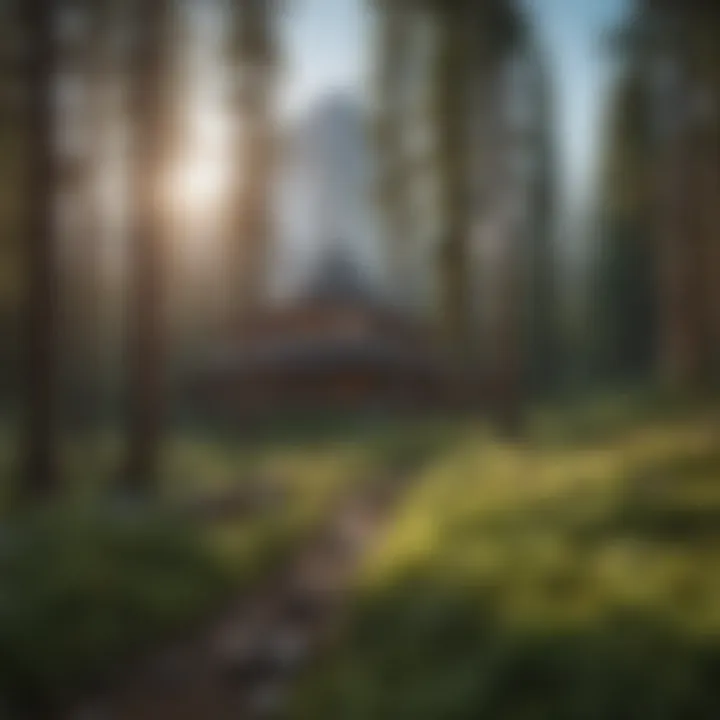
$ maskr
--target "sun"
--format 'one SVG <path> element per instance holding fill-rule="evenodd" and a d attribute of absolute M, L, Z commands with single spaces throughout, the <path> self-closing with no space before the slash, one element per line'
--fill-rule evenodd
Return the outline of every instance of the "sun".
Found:
<path fill-rule="evenodd" d="M 226 165 L 222 158 L 216 157 L 206 154 L 199 154 L 194 157 L 187 157 L 178 162 L 171 176 L 170 188 L 171 202 L 174 207 L 191 216 L 198 217 L 206 217 L 219 210 L 224 196 L 228 188 L 228 174 Z"/>

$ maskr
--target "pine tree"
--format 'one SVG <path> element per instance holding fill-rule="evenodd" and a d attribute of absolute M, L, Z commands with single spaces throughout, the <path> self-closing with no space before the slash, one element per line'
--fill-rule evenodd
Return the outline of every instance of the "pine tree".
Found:
<path fill-rule="evenodd" d="M 127 463 L 122 481 L 124 492 L 145 497 L 154 493 L 159 477 L 159 455 L 164 413 L 165 270 L 167 259 L 165 243 L 167 227 L 163 201 L 163 181 L 172 134 L 171 77 L 171 58 L 174 9 L 172 0 L 155 0 L 151 3 L 138 3 L 134 9 L 132 66 L 130 75 L 132 102 L 133 147 L 132 158 L 132 184 L 129 311 L 129 398 Z"/>
<path fill-rule="evenodd" d="M 274 97 L 278 58 L 276 28 L 278 0 L 234 0 L 232 21 L 233 31 L 231 52 L 236 104 L 237 173 L 230 211 L 232 241 L 235 245 L 231 265 L 237 291 L 232 294 L 237 302 L 232 312 L 241 313 L 258 303 L 265 289 L 268 257 L 272 238 L 273 175 L 275 154 L 276 131 L 274 113 Z"/>
<path fill-rule="evenodd" d="M 27 152 L 27 190 L 28 214 L 26 230 L 27 263 L 26 350 L 25 366 L 26 380 L 26 419 L 23 448 L 23 471 L 19 493 L 22 498 L 38 500 L 50 497 L 58 492 L 57 435 L 56 425 L 58 358 L 58 290 L 57 245 L 55 233 L 54 207 L 57 173 L 57 160 L 55 142 L 55 121 L 54 88 L 57 57 L 55 1 L 51 0 L 24 0 L 22 10 L 26 33 L 25 40 L 28 145 Z"/>
<path fill-rule="evenodd" d="M 595 371 L 598 377 L 608 381 L 646 380 L 651 376 L 656 362 L 657 344 L 657 305 L 658 291 L 656 265 L 657 255 L 652 226 L 652 186 L 649 169 L 652 133 L 651 118 L 645 98 L 644 79 L 635 62 L 630 60 L 622 70 L 611 101 L 603 173 L 600 185 L 600 243 L 594 254 L 591 308 Z"/>

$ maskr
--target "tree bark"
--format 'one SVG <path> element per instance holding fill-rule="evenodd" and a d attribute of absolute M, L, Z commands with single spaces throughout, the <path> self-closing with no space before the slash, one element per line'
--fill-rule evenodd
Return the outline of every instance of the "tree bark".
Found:
<path fill-rule="evenodd" d="M 259 303 L 267 287 L 268 275 L 268 259 L 272 237 L 272 224 L 273 180 L 276 134 L 274 121 L 273 102 L 277 56 L 274 28 L 276 4 L 270 0 L 238 0 L 234 12 L 235 35 L 233 39 L 232 64 L 237 89 L 236 106 L 236 134 L 237 156 L 235 187 L 230 199 L 230 240 L 233 244 L 229 266 L 232 272 L 231 317 L 242 316 Z"/>
<path fill-rule="evenodd" d="M 122 489 L 132 495 L 147 496 L 155 492 L 159 474 L 159 455 L 164 413 L 165 327 L 165 240 L 167 225 L 163 193 L 163 182 L 171 138 L 169 85 L 170 81 L 169 65 L 172 0 L 155 0 L 138 6 L 133 30 L 136 34 L 131 70 L 132 96 L 133 150 L 130 266 L 128 362 L 129 382 L 128 447 Z"/>
<path fill-rule="evenodd" d="M 438 257 L 440 289 L 441 323 L 448 349 L 456 361 L 461 377 L 468 372 L 471 333 L 470 284 L 468 254 L 470 209 L 469 200 L 469 160 L 468 153 L 470 108 L 467 83 L 470 55 L 467 33 L 469 25 L 464 13 L 442 7 L 436 17 L 438 35 L 433 81 L 434 97 L 435 129 L 437 137 L 437 157 L 442 230 L 439 238 Z"/>
<path fill-rule="evenodd" d="M 89 425 L 96 423 L 102 408 L 103 380 L 103 334 L 101 330 L 104 298 L 103 291 L 103 256 L 102 247 L 107 229 L 101 184 L 102 175 L 106 172 L 107 151 L 112 125 L 111 96 L 117 80 L 114 50 L 115 27 L 118 17 L 116 0 L 90 0 L 88 9 L 89 15 L 85 76 L 87 99 L 85 107 L 88 117 L 89 140 L 83 170 L 83 214 L 80 275 L 80 367 L 84 372 L 85 391 L 80 395 L 85 407 L 84 418 Z"/>
<path fill-rule="evenodd" d="M 267 285 L 268 275 L 268 258 L 270 250 L 272 233 L 272 196 L 273 186 L 274 142 L 272 124 L 270 81 L 268 77 L 273 71 L 269 68 L 254 68 L 245 89 L 243 107 L 243 126 L 240 132 L 240 151 L 242 174 L 240 179 L 235 226 L 239 243 L 237 265 L 239 269 L 238 304 L 241 311 L 253 308 L 260 302 Z"/>
<path fill-rule="evenodd" d="M 686 392 L 697 389 L 703 383 L 708 355 L 703 288 L 704 244 L 696 194 L 700 188 L 697 137 L 693 130 L 692 103 L 692 76 L 689 57 L 687 17 L 676 16 L 675 38 L 666 38 L 667 48 L 675 68 L 675 76 L 656 107 L 659 122 L 668 122 L 667 128 L 658 137 L 659 150 L 656 155 L 656 175 L 658 182 L 657 205 L 657 235 L 659 256 L 660 318 L 660 367 L 663 380 L 672 391 Z"/>
<path fill-rule="evenodd" d="M 412 282 L 409 278 L 413 248 L 413 229 L 410 215 L 407 158 L 403 146 L 403 136 L 414 119 L 408 116 L 407 109 L 401 98 L 407 78 L 409 33 L 417 9 L 391 0 L 377 2 L 380 26 L 377 41 L 377 104 L 374 128 L 377 174 L 377 200 L 381 216 L 390 281 L 397 297 L 402 301 L 413 301 Z"/>
<path fill-rule="evenodd" d="M 54 210 L 56 182 L 58 170 L 54 136 L 55 126 L 54 86 L 57 56 L 54 0 L 24 0 L 23 7 L 27 36 L 28 135 L 29 139 L 28 176 L 27 273 L 26 357 L 25 366 L 27 401 L 24 435 L 22 484 L 19 491 L 22 500 L 41 500 L 57 493 L 59 480 L 56 446 L 57 381 L 58 377 L 58 273 Z"/>

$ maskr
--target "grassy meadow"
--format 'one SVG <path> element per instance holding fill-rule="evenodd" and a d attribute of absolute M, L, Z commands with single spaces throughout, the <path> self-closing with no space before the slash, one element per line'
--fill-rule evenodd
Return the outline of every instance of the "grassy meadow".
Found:
<path fill-rule="evenodd" d="M 404 423 L 368 419 L 284 425 L 242 436 L 185 427 L 175 431 L 166 446 L 161 494 L 153 505 L 132 505 L 109 494 L 123 449 L 112 432 L 66 441 L 64 460 L 70 491 L 63 505 L 22 514 L 5 509 L 0 524 L 0 695 L 11 708 L 48 711 L 110 677 L 142 653 L 188 631 L 287 558 L 348 490 L 409 469 L 417 476 L 390 527 L 366 561 L 349 604 L 346 628 L 330 651 L 303 675 L 293 699 L 293 716 L 302 719 L 395 720 L 502 718 L 574 719 L 581 718 L 717 718 L 720 711 L 720 420 L 708 408 L 660 406 L 630 398 L 537 413 L 523 444 L 501 443 L 478 421 L 466 419 Z M 254 511 L 208 519 L 186 512 L 211 498 L 223 499 L 248 488 L 272 489 L 276 499 Z M 10 432 L 0 433 L 0 469 L 6 490 L 12 475 Z"/>
<path fill-rule="evenodd" d="M 529 442 L 520 447 L 501 444 L 472 423 L 458 429 L 455 438 L 423 470 L 389 534 L 364 567 L 343 640 L 306 676 L 295 698 L 294 717 L 354 720 L 572 719 L 663 718 L 682 720 L 720 717 L 720 423 L 714 415 L 697 409 L 651 410 L 622 400 L 536 418 Z"/>

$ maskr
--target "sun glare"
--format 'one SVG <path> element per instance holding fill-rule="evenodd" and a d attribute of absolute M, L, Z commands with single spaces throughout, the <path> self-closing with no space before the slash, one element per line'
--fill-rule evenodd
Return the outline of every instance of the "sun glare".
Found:
<path fill-rule="evenodd" d="M 224 163 L 218 158 L 202 156 L 194 158 L 187 158 L 177 165 L 172 177 L 171 188 L 172 205 L 194 216 L 205 216 L 219 210 L 222 198 L 227 187 L 227 173 Z"/>

